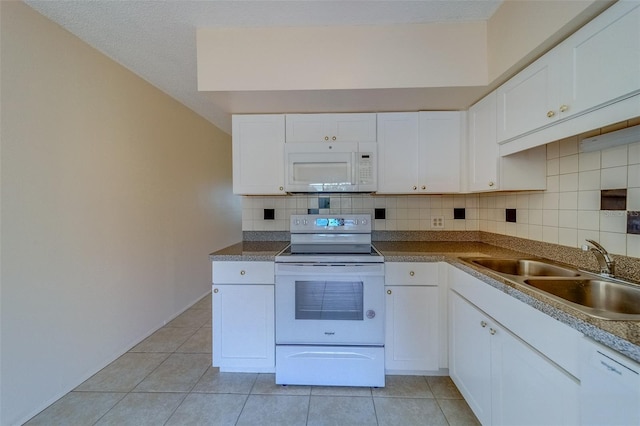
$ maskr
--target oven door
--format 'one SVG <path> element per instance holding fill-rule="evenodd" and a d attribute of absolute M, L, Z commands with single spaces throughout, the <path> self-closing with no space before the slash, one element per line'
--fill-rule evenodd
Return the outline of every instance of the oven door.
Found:
<path fill-rule="evenodd" d="M 329 264 L 286 264 L 276 264 L 275 302 L 276 306 L 276 344 L 363 345 L 382 346 L 384 342 L 384 263 L 335 265 Z"/>

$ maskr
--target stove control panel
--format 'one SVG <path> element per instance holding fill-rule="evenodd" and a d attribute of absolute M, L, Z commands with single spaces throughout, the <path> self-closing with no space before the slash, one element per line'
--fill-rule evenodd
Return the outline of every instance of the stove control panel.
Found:
<path fill-rule="evenodd" d="M 368 214 L 332 214 L 328 215 L 292 215 L 290 219 L 290 233 L 325 233 L 329 232 L 352 233 L 371 233 L 371 216 Z"/>

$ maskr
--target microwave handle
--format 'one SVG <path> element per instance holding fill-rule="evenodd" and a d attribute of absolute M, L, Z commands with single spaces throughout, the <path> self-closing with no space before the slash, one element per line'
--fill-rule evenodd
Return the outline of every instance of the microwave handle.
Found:
<path fill-rule="evenodd" d="M 359 169 L 358 158 L 358 154 L 357 152 L 353 152 L 351 153 L 352 157 L 352 160 L 351 165 L 352 163 L 351 178 L 351 185 L 356 185 L 358 181 L 357 178 L 357 174 Z"/>

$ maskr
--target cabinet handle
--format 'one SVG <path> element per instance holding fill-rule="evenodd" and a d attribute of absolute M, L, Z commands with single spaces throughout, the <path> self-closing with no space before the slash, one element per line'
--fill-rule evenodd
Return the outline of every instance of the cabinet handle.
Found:
<path fill-rule="evenodd" d="M 560 112 L 565 112 L 570 108 L 566 105 L 561 105 L 559 109 Z"/>
<path fill-rule="evenodd" d="M 387 290 L 387 294 L 391 295 L 392 294 L 392 290 L 388 289 L 390 290 Z"/>
<path fill-rule="evenodd" d="M 413 188 L 412 188 L 414 191 L 417 190 L 417 186 L 413 186 Z"/>
<path fill-rule="evenodd" d="M 325 141 L 328 141 L 329 139 L 328 135 L 327 137 L 326 135 L 324 138 Z"/>
<path fill-rule="evenodd" d="M 240 275 L 244 275 L 243 276 L 246 274 L 245 270 L 241 270 L 240 273 Z"/>
<path fill-rule="evenodd" d="M 492 328 L 490 328 L 490 333 L 491 335 L 495 335 L 496 334 L 496 330 Z"/>
<path fill-rule="evenodd" d="M 410 271 L 409 274 L 409 275 L 413 277 L 415 274 L 415 272 L 414 271 Z"/>
<path fill-rule="evenodd" d="M 216 288 L 212 291 L 215 293 L 218 293 L 219 291 L 220 290 Z"/>
<path fill-rule="evenodd" d="M 488 181 L 488 186 L 491 187 L 492 187 L 496 184 L 492 181 L 490 181 L 489 183 Z"/>
<path fill-rule="evenodd" d="M 279 189 L 281 191 L 283 191 L 284 187 L 283 189 L 283 186 L 280 186 Z"/>
<path fill-rule="evenodd" d="M 482 328 L 485 328 L 487 326 L 487 322 L 483 321 L 481 321 L 480 324 Z"/>
<path fill-rule="evenodd" d="M 423 190 L 426 190 L 426 185 L 424 185 L 420 188 Z"/>
<path fill-rule="evenodd" d="M 550 118 L 554 117 L 555 116 L 555 112 L 553 111 L 548 111 L 547 113 L 547 117 Z"/>
<path fill-rule="evenodd" d="M 332 139 L 334 141 L 336 141 L 337 137 L 336 139 L 336 136 L 333 136 Z"/>

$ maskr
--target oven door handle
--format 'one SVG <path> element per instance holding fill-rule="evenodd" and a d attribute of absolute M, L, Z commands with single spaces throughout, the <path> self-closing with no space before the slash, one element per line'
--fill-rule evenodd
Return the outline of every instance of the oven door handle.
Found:
<path fill-rule="evenodd" d="M 384 276 L 384 264 L 379 263 L 375 264 L 328 264 L 324 263 L 320 264 L 309 263 L 305 264 L 275 264 L 275 276 L 289 276 L 293 275 L 300 276 L 328 276 L 332 275 L 363 276 Z"/>

